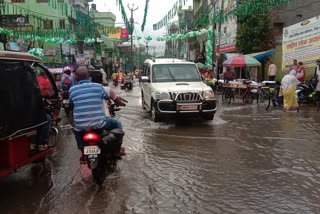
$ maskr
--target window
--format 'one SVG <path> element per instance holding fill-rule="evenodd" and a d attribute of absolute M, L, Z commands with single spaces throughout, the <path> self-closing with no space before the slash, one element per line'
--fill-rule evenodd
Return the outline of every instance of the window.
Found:
<path fill-rule="evenodd" d="M 60 29 L 65 29 L 65 20 L 64 19 L 60 19 L 59 21 Z"/>
<path fill-rule="evenodd" d="M 48 3 L 48 0 L 38 0 L 35 2 L 40 3 Z"/>
<path fill-rule="evenodd" d="M 148 76 L 149 78 L 150 70 L 150 66 L 149 68 L 148 64 L 145 64 L 143 72 L 143 76 Z"/>
<path fill-rule="evenodd" d="M 44 27 L 43 25 L 44 29 L 52 29 L 53 27 L 53 21 L 51 20 L 44 20 L 43 23 Z"/>
<path fill-rule="evenodd" d="M 11 0 L 11 3 L 25 3 L 25 0 Z"/>
<path fill-rule="evenodd" d="M 200 75 L 199 74 L 195 65 L 189 64 L 161 64 L 157 65 L 153 65 L 152 70 L 152 82 L 177 82 L 181 81 L 196 82 L 201 81 Z"/>

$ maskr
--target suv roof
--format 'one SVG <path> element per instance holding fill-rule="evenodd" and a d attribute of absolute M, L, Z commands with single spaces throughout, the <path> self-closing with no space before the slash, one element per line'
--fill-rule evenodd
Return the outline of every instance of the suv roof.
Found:
<path fill-rule="evenodd" d="M 145 60 L 144 64 L 168 64 L 177 63 L 182 64 L 180 63 L 187 64 L 195 64 L 192 62 L 190 62 L 183 59 L 171 58 L 155 58 L 153 59 L 149 59 Z"/>
<path fill-rule="evenodd" d="M 41 59 L 31 54 L 27 53 L 20 52 L 8 51 L 0 51 L 0 60 L 17 60 L 26 61 L 41 62 Z"/>

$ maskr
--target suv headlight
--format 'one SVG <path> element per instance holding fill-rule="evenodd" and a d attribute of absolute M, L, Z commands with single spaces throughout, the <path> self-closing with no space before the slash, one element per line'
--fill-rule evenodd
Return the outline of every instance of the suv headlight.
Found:
<path fill-rule="evenodd" d="M 170 97 L 169 93 L 165 92 L 158 92 L 158 90 L 155 94 L 156 99 L 161 100 L 170 99 Z"/>
<path fill-rule="evenodd" d="M 206 90 L 208 91 L 204 91 L 204 98 L 207 99 L 214 97 L 214 92 L 211 90 Z"/>

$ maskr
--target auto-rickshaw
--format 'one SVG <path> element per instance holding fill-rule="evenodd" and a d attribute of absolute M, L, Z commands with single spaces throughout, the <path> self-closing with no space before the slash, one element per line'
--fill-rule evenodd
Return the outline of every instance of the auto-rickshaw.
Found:
<path fill-rule="evenodd" d="M 33 55 L 26 53 L 7 51 L 0 51 L 0 98 L 1 102 L 0 107 L 0 177 L 12 172 L 29 163 L 42 160 L 53 151 L 52 147 L 55 143 L 53 143 L 44 151 L 31 150 L 30 144 L 37 134 L 38 128 L 47 122 L 47 113 L 52 115 L 54 111 L 61 109 L 61 99 L 59 96 L 58 89 L 50 72 L 45 67 L 41 65 L 41 59 Z M 46 76 L 50 83 L 52 94 L 48 97 L 41 96 L 40 88 L 37 79 L 36 72 L 40 70 L 44 71 Z M 57 129 L 53 128 L 52 130 L 56 137 L 58 133 Z"/>

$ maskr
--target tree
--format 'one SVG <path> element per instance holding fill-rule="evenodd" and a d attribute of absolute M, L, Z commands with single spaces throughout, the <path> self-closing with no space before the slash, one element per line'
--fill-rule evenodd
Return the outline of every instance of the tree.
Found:
<path fill-rule="evenodd" d="M 261 51 L 265 51 L 265 50 L 274 47 L 274 39 L 272 35 L 271 17 L 268 13 L 267 15 L 250 15 L 248 16 L 240 22 L 240 27 L 239 27 L 236 39 L 236 49 L 240 51 L 243 54 L 247 54 Z"/>

